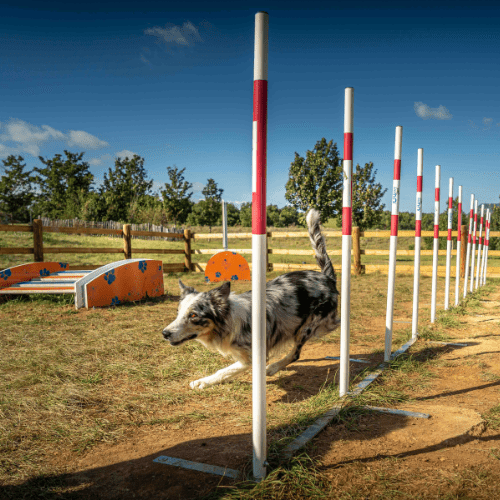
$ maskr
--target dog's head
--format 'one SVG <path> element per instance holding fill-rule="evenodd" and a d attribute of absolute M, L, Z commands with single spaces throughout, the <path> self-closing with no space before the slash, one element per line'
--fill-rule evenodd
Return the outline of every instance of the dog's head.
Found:
<path fill-rule="evenodd" d="M 209 335 L 223 318 L 228 307 L 227 302 L 230 291 L 230 282 L 226 282 L 221 286 L 208 292 L 198 292 L 194 288 L 186 286 L 179 280 L 181 295 L 178 308 L 177 318 L 162 331 L 164 339 L 169 341 L 171 345 L 177 346 L 187 341 Z"/>

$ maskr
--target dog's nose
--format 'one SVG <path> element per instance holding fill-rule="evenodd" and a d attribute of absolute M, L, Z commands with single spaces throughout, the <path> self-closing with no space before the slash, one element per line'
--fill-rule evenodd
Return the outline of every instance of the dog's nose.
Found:
<path fill-rule="evenodd" d="M 166 327 L 162 332 L 164 338 L 167 339 L 170 337 L 171 333 Z"/>

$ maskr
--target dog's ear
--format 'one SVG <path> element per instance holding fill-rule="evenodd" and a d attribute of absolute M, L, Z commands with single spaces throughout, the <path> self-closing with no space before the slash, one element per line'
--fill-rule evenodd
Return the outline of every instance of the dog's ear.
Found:
<path fill-rule="evenodd" d="M 230 293 L 230 289 L 231 283 L 229 280 L 222 285 L 221 286 L 210 291 L 211 296 L 215 299 L 218 300 L 226 300 Z"/>
<path fill-rule="evenodd" d="M 180 279 L 179 280 L 179 285 L 181 293 L 181 300 L 187 295 L 191 293 L 196 293 L 196 291 L 194 288 L 187 286 L 184 285 Z"/>

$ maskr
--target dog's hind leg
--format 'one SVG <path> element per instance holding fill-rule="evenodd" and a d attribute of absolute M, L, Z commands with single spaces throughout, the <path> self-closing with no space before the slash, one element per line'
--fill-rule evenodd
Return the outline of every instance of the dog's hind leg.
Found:
<path fill-rule="evenodd" d="M 212 385 L 215 385 L 227 380 L 229 380 L 237 376 L 241 373 L 249 369 L 249 365 L 239 361 L 231 365 L 218 371 L 212 375 L 194 381 L 189 384 L 192 389 L 203 389 Z"/>
<path fill-rule="evenodd" d="M 290 353 L 280 360 L 267 366 L 266 369 L 266 375 L 271 376 L 275 374 L 284 368 L 291 363 L 299 359 L 301 347 L 295 346 Z"/>

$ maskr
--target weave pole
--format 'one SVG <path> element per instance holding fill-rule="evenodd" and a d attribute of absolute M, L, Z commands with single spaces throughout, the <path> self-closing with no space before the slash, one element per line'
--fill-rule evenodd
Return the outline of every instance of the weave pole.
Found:
<path fill-rule="evenodd" d="M 482 252 L 482 256 L 480 272 L 479 281 L 479 286 L 483 286 L 484 267 L 487 247 L 486 243 L 487 239 L 488 222 L 490 211 L 491 210 L 487 209 L 484 224 L 485 222 L 485 231 L 484 242 Z"/>
<path fill-rule="evenodd" d="M 418 334 L 418 318 L 419 296 L 420 274 L 421 246 L 421 231 L 422 209 L 423 168 L 423 148 L 418 148 L 417 173 L 417 183 L 416 206 L 415 234 L 414 257 L 414 276 L 413 299 L 412 332 L 412 338 L 416 338 Z"/>
<path fill-rule="evenodd" d="M 479 279 L 481 259 L 482 247 L 482 234 L 484 218 L 484 204 L 481 204 L 481 212 L 478 243 L 477 263 L 477 267 L 475 285 L 475 289 L 477 289 L 479 285 Z"/>
<path fill-rule="evenodd" d="M 342 225 L 342 259 L 341 306 L 341 334 L 340 357 L 339 392 L 340 396 L 344 396 L 349 391 L 349 353 L 350 331 L 350 297 L 352 230 L 352 175 L 353 153 L 353 88 L 345 88 L 345 95 L 344 126 L 344 149 L 343 172 L 343 202 Z"/>
<path fill-rule="evenodd" d="M 461 233 L 462 216 L 462 186 L 459 186 L 458 191 L 458 209 L 457 228 L 456 265 L 455 295 L 455 306 L 459 305 L 459 293 L 460 271 L 461 242 L 462 232 Z"/>
<path fill-rule="evenodd" d="M 266 475 L 266 460 L 267 454 L 266 431 L 266 276 L 266 167 L 267 132 L 268 43 L 268 14 L 264 12 L 257 12 L 255 19 L 254 85 L 253 92 L 253 119 L 252 164 L 253 168 L 252 203 L 252 390 L 253 460 L 253 477 L 260 482 Z"/>
<path fill-rule="evenodd" d="M 394 295 L 396 267 L 397 238 L 398 234 L 399 201 L 400 187 L 401 161 L 402 139 L 402 126 L 396 126 L 395 147 L 394 174 L 392 197 L 391 226 L 388 280 L 388 286 L 386 316 L 385 343 L 384 361 L 389 362 L 391 355 L 393 324 Z"/>
<path fill-rule="evenodd" d="M 489 246 L 490 229 L 491 217 L 492 213 L 490 211 L 488 219 L 487 220 L 487 225 L 486 240 L 485 245 L 486 243 L 486 252 L 484 268 L 483 285 L 487 284 L 486 283 L 487 269 Z"/>
<path fill-rule="evenodd" d="M 467 248 L 466 261 L 464 281 L 464 286 L 463 297 L 465 298 L 467 294 L 467 290 L 469 273 L 470 256 L 471 252 L 472 242 L 473 218 L 474 200 L 474 194 L 471 195 L 470 211 L 469 220 L 468 241 Z"/>
<path fill-rule="evenodd" d="M 446 268 L 445 291 L 445 295 L 444 310 L 449 310 L 450 280 L 451 282 L 451 265 L 452 243 L 452 234 L 453 212 L 453 187 L 454 179 L 450 177 L 449 182 L 448 212 L 448 222 L 447 227 L 448 231 L 447 236 L 447 245 Z"/>
<path fill-rule="evenodd" d="M 470 279 L 470 292 L 473 293 L 474 277 L 474 269 L 476 242 L 477 217 L 478 202 L 476 198 L 475 202 L 474 209 L 473 234 L 472 239 L 471 258 Z"/>
<path fill-rule="evenodd" d="M 431 299 L 431 323 L 435 323 L 436 311 L 437 289 L 438 258 L 439 244 L 439 221 L 440 199 L 440 165 L 436 165 L 435 184 L 435 199 L 434 222 L 433 260 L 432 288 Z"/>

